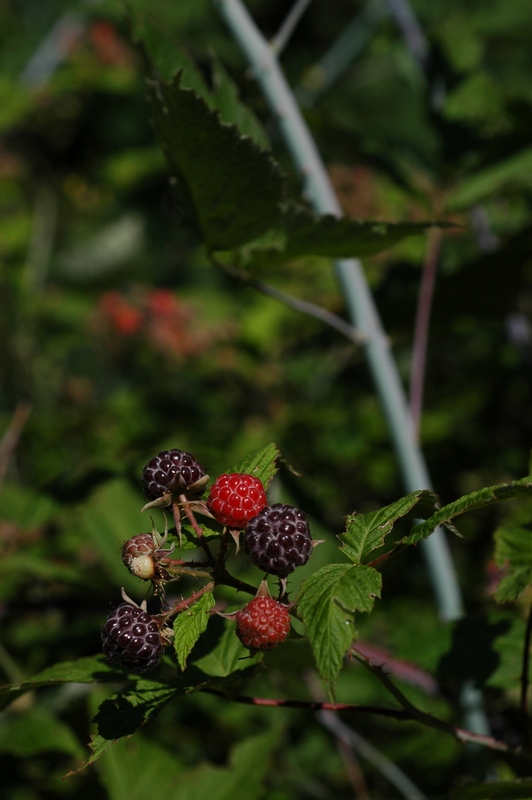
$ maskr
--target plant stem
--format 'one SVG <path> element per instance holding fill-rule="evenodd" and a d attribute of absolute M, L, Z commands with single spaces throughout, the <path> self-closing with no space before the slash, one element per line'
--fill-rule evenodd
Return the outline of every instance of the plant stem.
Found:
<path fill-rule="evenodd" d="M 264 698 L 228 694 L 214 688 L 202 688 L 201 691 L 220 697 L 230 702 L 265 707 L 277 707 L 292 708 L 311 711 L 331 710 L 336 712 L 341 711 L 369 714 L 398 720 L 416 722 L 436 730 L 449 734 L 461 742 L 475 744 L 496 751 L 506 753 L 529 760 L 530 756 L 519 748 L 514 748 L 507 744 L 490 736 L 479 734 L 456 726 L 413 708 L 412 712 L 403 709 L 398 709 L 376 706 L 369 706 L 347 703 L 337 703 Z"/>
<path fill-rule="evenodd" d="M 270 42 L 270 46 L 273 52 L 278 56 L 283 51 L 287 44 L 300 19 L 312 0 L 296 0 L 283 22 L 277 33 Z"/>
<path fill-rule="evenodd" d="M 253 20 L 240 0 L 213 0 L 245 55 L 273 112 L 291 156 L 304 181 L 306 193 L 316 211 L 341 216 L 341 209 L 315 143 L 277 61 Z M 407 492 L 422 488 L 431 488 L 431 483 L 424 457 L 415 438 L 404 389 L 384 330 L 359 259 L 344 259 L 334 262 L 338 278 L 343 291 L 351 319 L 366 338 L 366 353 L 373 378 L 389 427 Z M 437 529 L 422 545 L 440 616 L 444 620 L 454 620 L 463 616 L 463 603 L 455 569 L 445 536 L 441 529 Z M 488 721 L 483 711 L 482 695 L 473 685 L 465 684 L 463 694 L 464 707 L 472 724 L 481 732 L 489 731 Z"/>
<path fill-rule="evenodd" d="M 190 507 L 187 499 L 185 495 L 181 495 L 179 498 L 181 506 L 182 507 L 198 538 L 199 542 L 205 553 L 209 564 L 213 569 L 216 565 L 216 562 L 211 552 L 202 530 L 197 521 Z"/>
<path fill-rule="evenodd" d="M 325 309 L 310 302 L 293 297 L 262 281 L 250 277 L 248 273 L 224 262 L 213 254 L 210 254 L 211 261 L 227 273 L 239 279 L 258 291 L 277 300 L 290 308 L 315 318 L 335 329 L 357 346 L 362 345 L 365 341 L 364 335 L 353 326 L 337 315 Z"/>
<path fill-rule="evenodd" d="M 423 269 L 415 324 L 410 385 L 410 410 L 414 435 L 418 441 L 423 402 L 423 394 L 425 379 L 425 372 L 431 310 L 437 269 L 442 239 L 442 229 L 432 228 L 428 234 L 428 244 L 426 257 Z"/>
<path fill-rule="evenodd" d="M 211 581 L 200 589 L 195 592 L 187 598 L 176 603 L 170 610 L 159 615 L 159 618 L 163 618 L 165 621 L 176 614 L 190 607 L 206 593 L 213 590 L 215 582 Z"/>
<path fill-rule="evenodd" d="M 528 711 L 529 664 L 530 662 L 530 650 L 532 634 L 532 603 L 528 615 L 524 642 L 521 681 L 520 709 L 522 718 L 523 738 L 525 744 L 525 748 L 530 751 L 532 748 Z"/>

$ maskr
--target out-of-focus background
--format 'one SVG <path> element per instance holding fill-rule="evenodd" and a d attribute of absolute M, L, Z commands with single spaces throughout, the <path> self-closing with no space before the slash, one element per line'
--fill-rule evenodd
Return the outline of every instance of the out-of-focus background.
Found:
<path fill-rule="evenodd" d="M 1 683 L 17 682 L 56 662 L 98 652 L 100 624 L 124 584 L 140 601 L 145 590 L 124 572 L 118 552 L 123 539 L 150 526 L 137 512 L 143 502 L 138 477 L 147 459 L 167 446 L 190 450 L 214 476 L 273 440 L 300 477 L 284 468 L 275 492 L 309 512 L 316 537 L 327 541 L 305 573 L 331 558 L 346 513 L 373 510 L 404 493 L 386 425 L 361 351 L 324 326 L 242 286 L 211 266 L 198 242 L 184 229 L 150 123 L 141 57 L 130 41 L 124 9 L 118 1 L 0 0 L 0 626 Z M 311 2 L 280 59 L 301 103 L 347 216 L 402 221 L 446 218 L 455 224 L 441 236 L 414 237 L 364 264 L 406 386 L 409 380 L 415 313 L 423 266 L 431 250 L 438 263 L 420 436 L 436 490 L 445 503 L 479 487 L 527 475 L 532 423 L 532 145 L 532 3 L 528 0 L 364 1 Z M 75 686 L 28 695 L 0 716 L 0 772 L 5 800 L 60 797 L 144 798 L 156 774 L 188 775 L 208 760 L 223 769 L 230 746 L 265 728 L 277 731 L 276 766 L 264 778 L 268 799 L 353 797 L 353 783 L 334 739 L 318 722 L 302 713 L 232 707 L 198 694 L 169 709 L 139 737 L 118 746 L 94 768 L 64 782 L 60 778 L 83 758 L 96 696 Z M 449 697 L 463 677 L 443 657 L 453 634 L 438 622 L 424 563 L 415 551 L 384 567 L 384 597 L 369 620 L 360 620 L 361 636 L 408 664 L 439 671 Z M 206 69 L 214 53 L 240 85 L 242 97 L 266 124 L 276 156 L 290 171 L 290 162 L 260 92 L 223 23 L 209 0 L 135 0 L 134 6 Z M 356 728 L 406 771 L 428 795 L 442 796 L 471 772 L 456 744 L 442 735 L 363 718 Z M 487 511 L 464 518 L 465 540 L 450 542 L 469 610 L 488 639 L 507 636 L 505 653 L 518 652 L 518 634 L 494 612 L 492 534 L 502 513 Z M 283 290 L 344 313 L 343 301 L 329 263 L 314 257 L 266 276 Z M 516 691 L 508 690 L 508 664 L 494 646 L 482 680 L 493 724 L 502 735 L 516 710 Z M 308 652 L 297 648 L 270 657 L 278 696 L 300 696 Z M 246 4 L 266 36 L 276 35 L 290 4 L 255 0 Z M 379 701 L 379 692 L 360 671 L 343 676 L 337 693 L 355 702 Z M 372 765 L 362 767 L 372 797 L 399 797 Z M 500 776 L 519 774 L 519 766 L 499 764 Z M 424 695 L 420 676 L 412 691 Z"/>

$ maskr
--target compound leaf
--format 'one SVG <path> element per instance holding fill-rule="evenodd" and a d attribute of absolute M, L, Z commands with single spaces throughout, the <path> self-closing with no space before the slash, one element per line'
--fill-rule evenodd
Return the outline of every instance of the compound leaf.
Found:
<path fill-rule="evenodd" d="M 381 575 L 371 567 L 360 565 L 330 564 L 319 570 L 303 582 L 297 606 L 298 613 L 305 625 L 313 653 L 320 675 L 332 685 L 336 680 L 341 668 L 343 659 L 355 637 L 354 614 L 358 611 L 371 612 L 375 597 L 380 597 L 381 585 Z"/>
<path fill-rule="evenodd" d="M 466 495 L 443 507 L 424 522 L 413 527 L 408 535 L 400 541 L 405 544 L 414 544 L 428 537 L 438 526 L 443 525 L 453 532 L 457 532 L 451 520 L 460 515 L 472 510 L 517 497 L 524 496 L 532 493 L 532 475 L 519 480 L 484 488 Z"/>

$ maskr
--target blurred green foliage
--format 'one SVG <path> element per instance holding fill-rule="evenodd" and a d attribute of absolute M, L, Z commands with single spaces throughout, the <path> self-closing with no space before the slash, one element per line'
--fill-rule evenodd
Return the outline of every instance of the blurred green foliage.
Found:
<path fill-rule="evenodd" d="M 0 435 L 0 540 L 3 567 L 0 585 L 0 670 L 5 683 L 21 681 L 54 664 L 99 652 L 99 627 L 122 584 L 140 601 L 145 591 L 120 565 L 120 543 L 151 524 L 137 513 L 143 503 L 138 479 L 143 463 L 166 445 L 193 451 L 213 476 L 274 440 L 299 476 L 285 467 L 273 491 L 309 512 L 315 538 L 326 539 L 296 583 L 338 556 L 334 538 L 348 513 L 373 511 L 404 493 L 385 423 L 361 353 L 323 326 L 247 289 L 211 265 L 197 239 L 185 230 L 150 123 L 141 54 L 132 46 L 121 2 L 4 1 L 0 3 Z M 412 3 L 429 50 L 424 66 L 413 57 L 392 15 L 373 22 L 362 2 L 313 0 L 281 60 L 291 84 L 303 91 L 311 68 L 355 18 L 364 44 L 327 90 L 313 95 L 305 111 L 348 217 L 413 222 L 446 215 L 455 225 L 443 237 L 432 320 L 421 438 L 436 489 L 444 504 L 469 491 L 526 475 L 532 431 L 532 314 L 530 132 L 532 120 L 532 1 L 418 0 Z M 354 792 L 335 740 L 309 712 L 232 706 L 198 693 L 172 704 L 134 740 L 125 740 L 93 767 L 63 783 L 60 778 L 83 759 L 91 719 L 108 689 L 77 684 L 40 689 L 21 697 L 0 716 L 0 766 L 5 800 L 68 797 L 145 798 L 157 779 L 168 798 L 226 797 L 227 787 L 247 781 L 246 798 L 352 797 Z M 429 701 L 433 713 L 448 716 L 461 679 L 473 675 L 471 627 L 482 635 L 487 711 L 499 738 L 511 737 L 516 726 L 526 594 L 514 609 L 494 611 L 494 595 L 512 527 L 529 529 L 531 509 L 521 500 L 518 520 L 502 507 L 468 515 L 460 526 L 467 540 L 451 542 L 470 617 L 454 630 L 437 621 L 424 565 L 415 549 L 383 567 L 383 595 L 370 618 L 360 621 L 361 638 L 407 664 L 437 672 L 443 692 Z M 208 0 L 134 0 L 131 4 L 170 45 L 197 58 L 207 77 L 215 53 L 266 131 L 295 191 L 300 185 L 242 57 Z M 440 797 L 485 772 L 445 735 L 362 715 L 347 721 L 402 768 L 427 796 Z M 409 376 L 414 315 L 426 243 L 424 236 L 408 240 L 365 265 L 405 382 Z M 259 272 L 285 291 L 342 313 L 344 304 L 327 260 L 313 257 Z M 250 694 L 311 698 L 308 643 L 295 639 L 268 656 L 269 675 L 254 679 Z M 347 666 L 338 685 L 338 699 L 365 704 L 384 702 L 381 688 L 358 666 Z M 248 5 L 265 34 L 273 36 L 287 13 L 286 3 L 255 0 Z M 374 767 L 361 762 L 371 798 L 400 796 Z M 505 779 L 525 773 L 521 764 L 491 760 L 491 773 Z M 402 676 L 416 703 L 429 704 L 420 674 Z M 252 784 L 244 766 L 270 753 L 274 769 L 256 768 Z M 498 528 L 498 564 L 492 560 L 494 529 Z"/>

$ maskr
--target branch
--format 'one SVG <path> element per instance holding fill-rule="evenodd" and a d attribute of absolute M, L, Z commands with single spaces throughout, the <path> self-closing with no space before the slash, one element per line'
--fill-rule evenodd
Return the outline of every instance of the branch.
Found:
<path fill-rule="evenodd" d="M 423 395 L 431 310 L 437 269 L 442 239 L 442 231 L 438 228 L 434 228 L 429 231 L 427 252 L 423 269 L 416 316 L 412 360 L 410 384 L 410 411 L 415 438 L 419 439 L 419 433 L 423 401 Z"/>
<path fill-rule="evenodd" d="M 531 751 L 531 742 L 529 721 L 528 714 L 528 698 L 530 649 L 532 634 L 532 605 L 531 605 L 528 616 L 524 641 L 521 681 L 521 686 L 520 707 L 522 719 L 523 731 L 523 736 L 526 749 Z"/>
<path fill-rule="evenodd" d="M 345 752 L 345 748 L 349 748 L 365 759 L 377 770 L 408 800 L 425 800 L 425 796 L 421 792 L 395 763 L 391 761 L 381 752 L 371 744 L 363 737 L 343 722 L 335 712 L 327 710 L 316 711 L 316 719 L 337 738 L 338 743 L 343 745 L 342 754 Z M 307 682 L 312 695 L 315 699 L 319 699 L 318 694 L 321 690 L 316 674 L 312 673 Z"/>
<path fill-rule="evenodd" d="M 311 0 L 297 0 L 286 17 L 277 33 L 270 42 L 270 46 L 273 52 L 278 56 L 285 48 L 292 34 L 305 11 L 310 4 Z"/>
<path fill-rule="evenodd" d="M 0 487 L 4 480 L 10 460 L 16 447 L 27 420 L 30 413 L 30 406 L 26 403 L 20 401 L 17 405 L 11 420 L 0 441 Z"/>
<path fill-rule="evenodd" d="M 333 328 L 359 347 L 366 340 L 363 334 L 352 325 L 333 313 L 310 302 L 299 299 L 287 294 L 264 282 L 250 277 L 248 273 L 224 262 L 211 253 L 210 256 L 212 263 L 263 294 L 270 297 L 295 310 L 317 319 Z"/>
<path fill-rule="evenodd" d="M 220 697 L 230 702 L 265 707 L 275 707 L 292 708 L 310 711 L 320 711 L 325 710 L 350 712 L 374 715 L 406 722 L 415 722 L 451 735 L 460 742 L 474 744 L 499 752 L 503 752 L 518 757 L 530 760 L 532 757 L 521 749 L 512 747 L 506 743 L 489 736 L 475 733 L 456 726 L 420 711 L 414 707 L 412 712 L 403 709 L 398 709 L 376 706 L 369 706 L 347 703 L 335 703 L 252 697 L 243 695 L 234 695 L 212 688 L 202 688 L 201 691 Z"/>

